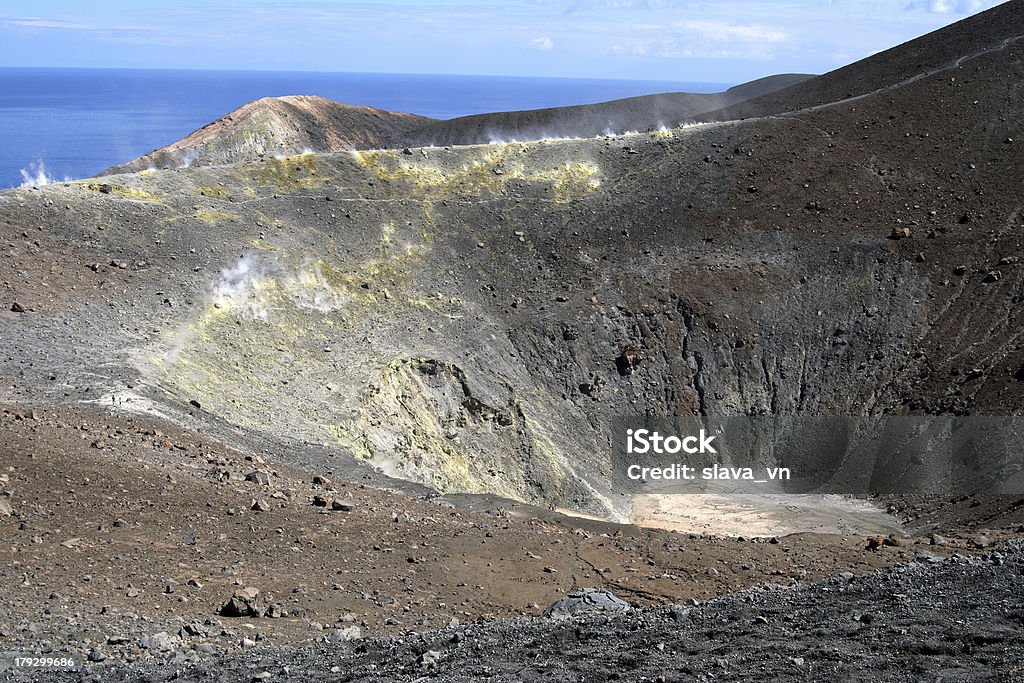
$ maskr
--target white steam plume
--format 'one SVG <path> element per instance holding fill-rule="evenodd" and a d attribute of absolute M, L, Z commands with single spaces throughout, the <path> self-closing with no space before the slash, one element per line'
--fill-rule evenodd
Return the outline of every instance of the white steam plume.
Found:
<path fill-rule="evenodd" d="M 234 264 L 221 269 L 219 277 L 205 287 L 205 306 L 211 306 L 227 316 L 273 325 L 283 304 L 326 315 L 344 307 L 350 299 L 342 289 L 332 285 L 319 262 L 309 258 L 297 266 L 284 264 L 272 255 L 250 253 L 243 256 Z M 199 328 L 197 317 L 182 325 L 168 345 L 165 360 L 174 365 L 182 352 L 195 341 Z"/>
<path fill-rule="evenodd" d="M 310 259 L 298 267 L 288 267 L 273 258 L 257 254 L 246 254 L 235 265 L 222 269 L 220 277 L 210 288 L 210 296 L 215 307 L 227 309 L 240 317 L 268 322 L 272 312 L 269 307 L 276 301 L 287 301 L 297 307 L 327 314 L 347 304 L 347 297 L 330 283 L 319 263 Z"/>
<path fill-rule="evenodd" d="M 60 181 L 58 179 L 48 174 L 45 164 L 41 159 L 36 162 L 32 162 L 25 168 L 19 170 L 22 180 L 20 187 L 26 187 L 41 186 Z M 64 181 L 70 180 L 65 176 Z"/>
<path fill-rule="evenodd" d="M 199 155 L 196 150 L 187 150 L 178 154 L 179 168 L 189 168 L 195 162 Z"/>
<path fill-rule="evenodd" d="M 211 297 L 215 306 L 219 308 L 224 307 L 234 311 L 242 312 L 243 316 L 266 321 L 269 314 L 256 295 L 264 276 L 262 264 L 258 263 L 256 257 L 250 254 L 242 257 L 235 265 L 222 269 L 220 278 L 211 287 Z"/>

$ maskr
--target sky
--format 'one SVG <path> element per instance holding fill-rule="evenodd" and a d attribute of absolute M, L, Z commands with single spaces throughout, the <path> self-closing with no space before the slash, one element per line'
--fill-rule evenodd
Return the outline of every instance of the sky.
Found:
<path fill-rule="evenodd" d="M 95 0 L 8 0 L 0 4 L 0 66 L 63 66 L 467 74 L 734 83 L 783 72 L 823 73 L 999 4 L 999 0 L 723 0 L 700 2 L 673 0 L 324 0 Z"/>

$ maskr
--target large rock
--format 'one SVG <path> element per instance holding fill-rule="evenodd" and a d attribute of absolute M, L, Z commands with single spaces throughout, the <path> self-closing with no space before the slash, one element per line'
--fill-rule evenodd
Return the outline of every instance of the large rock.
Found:
<path fill-rule="evenodd" d="M 554 602 L 543 612 L 543 616 L 549 618 L 568 618 L 582 615 L 600 613 L 619 613 L 629 611 L 630 605 L 609 591 L 596 588 L 582 588 L 574 591 Z"/>
<path fill-rule="evenodd" d="M 260 590 L 253 588 L 240 588 L 234 592 L 230 600 L 223 605 L 220 610 L 220 615 L 228 617 L 257 617 L 261 616 L 262 612 L 260 608 Z"/>
<path fill-rule="evenodd" d="M 341 629 L 337 629 L 328 637 L 328 641 L 332 643 L 347 642 L 355 640 L 360 640 L 362 637 L 362 633 L 359 626 L 351 625 Z"/>
<path fill-rule="evenodd" d="M 170 636 L 165 632 L 159 632 L 142 639 L 140 642 L 142 648 L 157 652 L 167 652 L 173 649 L 174 645 Z"/>

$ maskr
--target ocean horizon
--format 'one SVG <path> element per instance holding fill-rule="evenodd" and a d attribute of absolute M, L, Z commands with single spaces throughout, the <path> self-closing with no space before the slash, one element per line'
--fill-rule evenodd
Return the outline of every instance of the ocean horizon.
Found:
<path fill-rule="evenodd" d="M 87 177 L 176 141 L 255 98 L 289 95 L 317 95 L 345 103 L 448 119 L 471 114 L 583 104 L 664 92 L 719 92 L 735 84 L 690 82 L 526 77 L 324 72 L 0 67 L 0 128 L 3 153 L 0 157 L 0 188 Z"/>

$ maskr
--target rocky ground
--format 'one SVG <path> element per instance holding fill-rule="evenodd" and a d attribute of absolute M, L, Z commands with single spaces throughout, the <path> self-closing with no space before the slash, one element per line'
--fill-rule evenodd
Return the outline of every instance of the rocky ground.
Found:
<path fill-rule="evenodd" d="M 952 524 L 953 517 L 910 501 L 892 500 L 893 511 L 910 522 L 910 536 L 889 539 L 804 533 L 775 539 L 681 534 L 569 517 L 509 501 L 416 494 L 332 479 L 324 471 L 307 471 L 254 454 L 245 455 L 216 441 L 159 420 L 119 417 L 95 408 L 62 409 L 6 406 L 0 416 L 3 428 L 1 490 L 10 494 L 0 512 L 0 571 L 7 589 L 0 593 L 0 650 L 75 654 L 101 665 L 205 659 L 256 648 L 305 646 L 323 639 L 396 637 L 463 624 L 539 615 L 549 603 L 581 586 L 608 589 L 638 607 L 709 600 L 757 585 L 800 586 L 842 573 L 860 576 L 919 556 L 987 555 L 1017 534 L 1020 522 L 1011 500 L 993 501 L 982 513 Z M 223 609 L 237 593 L 242 609 Z"/>
<path fill-rule="evenodd" d="M 302 648 L 269 648 L 254 642 L 252 650 L 194 663 L 181 656 L 165 664 L 154 662 L 130 670 L 120 665 L 93 665 L 85 671 L 54 676 L 55 680 L 114 681 L 423 681 L 493 681 L 862 680 L 973 680 L 1010 681 L 1022 679 L 1024 602 L 1019 591 L 1024 559 L 1019 543 L 978 557 L 941 558 L 920 550 L 913 562 L 859 577 L 849 573 L 818 583 L 787 588 L 763 585 L 703 603 L 631 610 L 624 614 L 599 612 L 559 618 L 519 619 L 448 628 L 366 641 L 347 639 L 343 632 Z"/>

